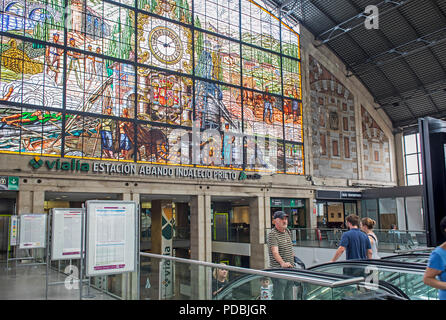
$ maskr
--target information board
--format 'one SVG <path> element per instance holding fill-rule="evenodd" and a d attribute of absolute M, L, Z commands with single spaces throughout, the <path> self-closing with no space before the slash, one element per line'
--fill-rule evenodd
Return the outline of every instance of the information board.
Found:
<path fill-rule="evenodd" d="M 20 224 L 19 237 L 20 240 L 19 249 L 46 248 L 46 236 L 47 214 L 23 214 L 19 216 L 20 220 Z"/>
<path fill-rule="evenodd" d="M 137 206 L 135 202 L 117 201 L 103 201 L 94 200 L 86 202 L 86 220 L 87 224 L 86 241 L 86 276 L 96 276 L 136 271 L 137 247 L 136 243 L 139 239 L 137 224 Z"/>
<path fill-rule="evenodd" d="M 18 216 L 16 215 L 12 215 L 10 218 L 10 246 L 16 246 L 18 243 L 18 221 Z"/>
<path fill-rule="evenodd" d="M 52 209 L 52 229 L 51 252 L 51 260 L 80 259 L 81 235 L 83 209 L 60 208 Z"/>

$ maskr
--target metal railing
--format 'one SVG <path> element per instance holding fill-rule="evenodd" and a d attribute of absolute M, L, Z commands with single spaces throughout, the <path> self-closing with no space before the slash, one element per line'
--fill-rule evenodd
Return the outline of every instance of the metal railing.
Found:
<path fill-rule="evenodd" d="M 421 250 L 425 249 L 427 244 L 426 233 L 425 231 L 417 230 L 401 230 L 375 229 L 374 232 L 378 239 L 378 249 L 381 251 L 392 251 L 413 250 Z M 304 247 L 333 248 L 338 248 L 342 234 L 349 230 L 345 229 L 317 228 L 290 228 L 294 245 Z M 267 235 L 271 229 L 266 229 L 266 235 Z"/>
<path fill-rule="evenodd" d="M 248 224 L 240 224 L 236 225 L 231 225 L 226 228 L 219 230 L 212 230 L 212 241 L 227 242 L 250 243 L 250 228 Z"/>
<path fill-rule="evenodd" d="M 357 277 L 346 279 L 334 279 L 329 277 L 317 276 L 308 273 L 302 272 L 302 274 L 286 274 L 245 268 L 168 256 L 164 255 L 140 252 L 140 276 L 139 283 L 141 284 L 140 295 L 140 299 L 145 300 L 212 300 L 215 296 L 213 293 L 213 282 L 216 282 L 215 274 L 218 269 L 228 270 L 229 276 L 229 280 L 237 278 L 244 275 L 251 275 L 258 276 L 257 283 L 263 277 L 267 277 L 271 279 L 277 279 L 308 284 L 326 288 L 328 290 L 356 284 L 364 281 L 364 277 Z"/>

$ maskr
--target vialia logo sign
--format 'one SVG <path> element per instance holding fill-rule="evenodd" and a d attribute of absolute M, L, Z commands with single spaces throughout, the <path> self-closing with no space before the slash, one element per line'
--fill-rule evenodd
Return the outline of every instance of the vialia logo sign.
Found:
<path fill-rule="evenodd" d="M 37 156 L 31 159 L 29 163 L 31 167 L 35 169 L 39 169 L 40 167 L 45 166 L 49 170 L 73 171 L 89 172 L 91 166 L 87 163 L 83 163 L 79 160 L 73 159 L 70 161 L 62 161 L 59 159 L 51 161 L 47 160 L 44 161 Z"/>

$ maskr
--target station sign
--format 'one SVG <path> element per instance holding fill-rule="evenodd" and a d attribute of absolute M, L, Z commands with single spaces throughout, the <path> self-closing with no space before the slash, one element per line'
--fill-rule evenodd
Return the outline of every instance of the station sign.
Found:
<path fill-rule="evenodd" d="M 65 160 L 61 159 L 53 160 L 44 160 L 39 157 L 35 157 L 28 162 L 33 170 L 38 170 L 45 169 L 49 171 L 72 173 L 89 173 L 115 175 L 136 176 L 169 177 L 181 178 L 200 179 L 228 181 L 236 181 L 257 180 L 261 179 L 261 175 L 257 173 L 251 173 L 240 170 L 223 170 L 194 167 L 180 167 L 130 163 L 125 162 L 121 163 L 107 162 L 85 162 L 79 159 L 75 159 Z"/>

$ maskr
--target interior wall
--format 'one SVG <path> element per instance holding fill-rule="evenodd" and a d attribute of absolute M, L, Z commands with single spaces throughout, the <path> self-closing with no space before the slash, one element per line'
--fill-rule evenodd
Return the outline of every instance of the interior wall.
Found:
<path fill-rule="evenodd" d="M 244 223 L 249 224 L 249 206 L 246 206 L 242 207 L 234 207 L 233 210 L 233 216 L 232 223 Z"/>

